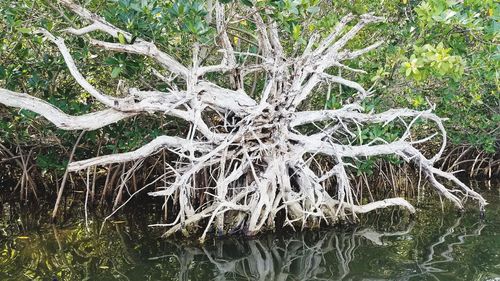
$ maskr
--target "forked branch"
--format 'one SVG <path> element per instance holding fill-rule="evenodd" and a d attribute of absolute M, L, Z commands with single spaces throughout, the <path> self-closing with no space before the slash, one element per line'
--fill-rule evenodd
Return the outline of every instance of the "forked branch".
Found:
<path fill-rule="evenodd" d="M 174 201 L 179 210 L 172 220 L 154 226 L 171 227 L 164 235 L 171 235 L 179 231 L 187 235 L 194 232 L 201 233 L 201 241 L 211 232 L 221 235 L 238 231 L 250 235 L 276 227 L 278 213 L 284 218 L 284 225 L 293 228 L 313 228 L 346 220 L 356 220 L 356 215 L 391 206 L 403 207 L 413 214 L 416 209 L 403 198 L 383 198 L 363 205 L 354 192 L 348 170 L 357 168 L 350 163 L 370 157 L 394 155 L 414 165 L 424 173 L 433 188 L 461 210 L 467 197 L 476 200 L 482 209 L 486 203 L 484 198 L 455 177 L 434 167 L 435 162 L 442 156 L 446 142 L 446 132 L 441 119 L 430 110 L 391 109 L 382 113 L 365 112 L 360 102 L 372 94 L 357 82 L 327 73 L 333 66 L 360 73 L 365 71 L 348 67 L 341 62 L 356 58 L 378 47 L 382 43 L 378 42 L 357 50 L 345 50 L 346 45 L 367 25 L 385 20 L 368 14 L 357 17 L 346 15 L 324 39 L 315 34 L 309 41 L 303 53 L 297 57 L 290 57 L 280 37 L 277 23 L 269 17 L 266 9 L 240 8 L 236 5 L 215 4 L 215 26 L 217 30 L 217 46 L 222 54 L 222 63 L 214 65 L 201 65 L 198 55 L 198 46 L 194 47 L 193 62 L 185 66 L 158 48 L 154 43 L 137 38 L 133 43 L 131 34 L 109 23 L 103 18 L 68 0 L 58 0 L 66 7 L 81 17 L 88 25 L 78 29 L 70 28 L 66 30 L 69 34 L 80 36 L 94 32 L 104 32 L 117 39 L 121 33 L 130 44 L 100 41 L 90 38 L 90 45 L 110 51 L 129 53 L 151 58 L 179 79 L 168 79 L 156 70 L 156 75 L 171 84 L 171 90 L 164 92 L 130 87 L 123 98 L 101 93 L 80 73 L 63 39 L 43 30 L 38 31 L 57 45 L 72 75 L 80 86 L 108 109 L 79 116 L 70 116 L 36 97 L 0 89 L 0 103 L 37 112 L 62 129 L 97 129 L 137 114 L 158 113 L 179 118 L 189 126 L 176 136 L 160 136 L 134 151 L 102 156 L 70 163 L 68 171 L 79 171 L 93 166 L 141 160 L 166 149 L 176 158 L 176 164 L 172 166 L 164 186 L 149 194 Z M 246 13 L 256 26 L 254 32 L 259 41 L 259 52 L 251 54 L 259 62 L 246 68 L 238 64 L 235 55 L 249 53 L 232 45 L 227 32 L 230 21 L 226 20 L 227 7 L 233 8 L 232 14 Z M 313 94 L 321 94 L 319 85 L 324 81 L 344 85 L 357 91 L 357 101 L 335 110 L 322 110 L 323 106 L 307 111 L 299 111 L 301 103 Z M 358 131 L 364 126 L 374 124 L 396 124 L 404 131 L 395 139 L 374 138 L 371 142 L 360 144 Z M 245 75 L 262 71 L 261 91 L 256 99 L 246 92 Z M 430 142 L 436 135 L 441 137 L 440 149 L 428 158 L 416 147 Z M 435 125 L 434 133 L 416 132 L 421 119 Z M 319 156 L 334 167 L 328 171 L 313 168 L 313 163 Z M 210 81 L 208 72 L 219 72 L 230 77 L 226 80 Z M 444 185 L 443 179 L 452 183 L 455 187 Z M 348 24 L 357 19 L 356 24 L 349 29 Z"/>

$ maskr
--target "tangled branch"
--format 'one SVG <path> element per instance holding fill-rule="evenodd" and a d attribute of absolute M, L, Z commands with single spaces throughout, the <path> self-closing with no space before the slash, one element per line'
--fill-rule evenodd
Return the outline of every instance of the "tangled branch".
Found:
<path fill-rule="evenodd" d="M 131 34 L 111 24 L 101 17 L 68 0 L 58 1 L 90 24 L 82 28 L 65 30 L 69 35 L 89 37 L 93 46 L 109 51 L 136 54 L 151 58 L 171 74 L 182 78 L 181 90 L 162 91 L 145 91 L 135 88 L 128 89 L 128 96 L 116 97 L 100 92 L 79 72 L 63 39 L 43 30 L 36 31 L 56 45 L 64 59 L 71 74 L 82 88 L 108 109 L 80 116 L 68 116 L 50 104 L 26 94 L 0 89 L 0 102 L 6 105 L 31 110 L 43 116 L 60 128 L 68 130 L 94 130 L 134 115 L 155 112 L 183 119 L 191 125 L 187 136 L 161 136 L 133 152 L 102 156 L 70 163 L 68 169 L 73 172 L 95 166 L 143 159 L 166 148 L 178 156 L 175 172 L 170 184 L 162 189 L 151 192 L 152 196 L 162 196 L 179 206 L 179 211 L 174 221 L 154 226 L 168 226 L 167 236 L 179 231 L 186 233 L 201 225 L 204 229 L 201 240 L 213 229 L 219 234 L 241 231 L 253 235 L 265 229 L 274 228 L 279 213 L 284 217 L 284 224 L 293 227 L 310 228 L 351 218 L 355 220 L 357 214 L 391 206 L 401 206 L 414 214 L 415 208 L 403 198 L 388 198 L 363 205 L 358 203 L 347 173 L 354 160 L 375 156 L 396 155 L 422 170 L 435 190 L 461 210 L 465 199 L 474 198 L 482 209 L 486 203 L 482 197 L 454 176 L 433 167 L 446 146 L 446 133 L 441 119 L 429 110 L 392 109 L 381 113 L 364 113 L 360 103 L 371 94 L 358 83 L 326 72 L 333 67 L 339 67 L 352 71 L 363 72 L 346 66 L 341 62 L 356 58 L 378 47 L 381 41 L 359 50 L 346 50 L 347 43 L 368 24 L 385 20 L 367 13 L 357 18 L 348 14 L 341 20 L 329 35 L 319 41 L 319 36 L 312 36 L 302 54 L 297 57 L 289 57 L 283 48 L 276 22 L 255 10 L 248 10 L 255 24 L 260 49 L 259 60 L 240 72 L 235 51 L 226 33 L 227 23 L 223 4 L 217 3 L 214 7 L 216 26 L 223 56 L 220 64 L 204 66 L 199 64 L 197 45 L 193 52 L 193 64 L 186 67 L 152 43 L 140 38 L 129 44 L 102 41 L 91 38 L 90 32 L 103 32 L 117 39 L 120 33 L 131 40 Z M 341 84 L 358 91 L 356 101 L 336 110 L 321 110 L 299 111 L 302 102 L 320 90 L 320 85 L 325 82 Z M 377 123 L 385 125 L 396 123 L 406 128 L 396 141 L 378 139 L 366 144 L 357 145 L 352 142 L 359 127 Z M 264 86 L 258 101 L 252 98 L 243 90 L 243 76 L 252 72 L 261 72 L 264 78 Z M 441 149 L 431 157 L 427 157 L 415 147 L 439 135 L 442 139 Z M 433 122 L 438 130 L 435 134 L 420 139 L 412 130 L 421 119 Z M 203 78 L 207 72 L 221 72 L 229 75 L 230 87 L 225 87 Z M 319 156 L 328 159 L 334 166 L 328 171 L 315 171 L 311 159 Z M 197 176 L 202 172 L 210 175 L 204 186 L 197 186 Z M 210 114 L 215 114 L 223 118 L 218 122 L 207 124 Z M 451 181 L 458 189 L 446 187 L 438 178 Z M 315 133 L 303 133 L 302 126 L 317 128 Z M 324 181 L 331 178 L 336 186 L 327 188 Z M 357 19 L 357 23 L 351 29 L 346 26 Z"/>

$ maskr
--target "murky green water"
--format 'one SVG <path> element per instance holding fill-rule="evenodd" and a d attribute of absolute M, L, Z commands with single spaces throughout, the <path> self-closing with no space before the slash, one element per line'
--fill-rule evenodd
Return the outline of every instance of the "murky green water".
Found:
<path fill-rule="evenodd" d="M 363 228 L 342 231 L 334 229 L 296 234 L 269 234 L 253 240 L 238 238 L 210 241 L 203 247 L 192 246 L 182 241 L 166 241 L 158 238 L 160 234 L 147 227 L 148 221 L 157 219 L 141 215 L 137 210 L 130 215 L 124 214 L 124 219 L 106 225 L 101 235 L 96 235 L 98 224 L 89 225 L 93 232 L 87 233 L 84 224 L 65 223 L 63 227 L 56 227 L 44 223 L 47 211 L 35 211 L 20 207 L 15 204 L 3 202 L 0 206 L 3 211 L 0 217 L 0 280 L 250 280 L 465 280 L 500 280 L 500 185 L 496 184 L 488 189 L 483 186 L 483 193 L 489 202 L 486 220 L 480 221 L 476 209 L 461 215 L 449 208 L 442 212 L 439 202 L 432 201 L 422 205 L 416 218 L 411 221 L 404 212 L 392 210 L 367 218 Z M 73 217 L 84 216 L 78 209 Z"/>

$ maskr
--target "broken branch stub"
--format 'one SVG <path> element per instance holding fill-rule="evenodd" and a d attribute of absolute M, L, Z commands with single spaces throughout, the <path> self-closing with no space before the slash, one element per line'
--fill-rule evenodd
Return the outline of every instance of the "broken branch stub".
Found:
<path fill-rule="evenodd" d="M 318 36 L 312 38 L 302 54 L 297 57 L 288 57 L 281 42 L 276 22 L 256 10 L 241 9 L 236 12 L 247 13 L 254 22 L 261 54 L 255 54 L 255 63 L 246 67 L 253 72 L 260 72 L 262 91 L 256 100 L 247 93 L 240 83 L 242 78 L 236 58 L 236 52 L 228 37 L 224 5 L 218 2 L 215 8 L 219 47 L 224 55 L 219 65 L 198 65 L 198 57 L 186 67 L 152 43 L 139 38 L 133 44 L 121 44 L 90 39 L 92 46 L 112 52 L 124 52 L 150 57 L 167 71 L 181 78 L 173 91 L 165 92 L 129 88 L 128 96 L 118 98 L 102 93 L 79 72 L 63 39 L 54 36 L 45 30 L 38 31 L 58 47 L 70 71 L 80 86 L 109 109 L 80 116 L 70 116 L 44 101 L 26 94 L 0 89 L 0 103 L 33 111 L 41 115 L 60 128 L 67 130 L 94 130 L 134 115 L 156 112 L 183 119 L 192 126 L 186 136 L 161 136 L 135 151 L 98 157 L 69 163 L 68 170 L 75 172 L 92 166 L 140 160 L 166 149 L 178 155 L 177 164 L 170 185 L 149 194 L 176 200 L 180 208 L 174 221 L 154 226 L 168 226 L 167 236 L 179 231 L 187 233 L 191 226 L 203 226 L 202 241 L 211 228 L 220 234 L 242 231 L 249 235 L 275 227 L 278 213 L 284 217 L 284 224 L 293 227 L 316 227 L 322 224 L 332 224 L 344 219 L 355 218 L 357 214 L 391 206 L 400 206 L 414 214 L 415 208 L 403 198 L 388 198 L 363 205 L 359 205 L 349 178 L 350 160 L 373 156 L 396 155 L 407 162 L 415 164 L 427 177 L 432 187 L 459 208 L 463 208 L 463 199 L 474 198 L 482 207 L 487 203 L 481 196 L 451 174 L 433 167 L 446 145 L 446 134 L 441 119 L 430 111 L 417 111 L 406 109 L 393 109 L 380 113 L 364 113 L 359 103 L 370 94 L 358 83 L 325 72 L 332 67 L 354 70 L 343 65 L 342 61 L 355 58 L 377 47 L 379 42 L 362 49 L 352 51 L 344 48 L 365 25 L 384 20 L 368 14 L 357 18 L 351 15 L 345 16 L 328 36 L 316 43 Z M 323 110 L 299 111 L 299 105 L 313 94 L 318 94 L 321 83 L 340 83 L 357 91 L 357 101 L 336 110 Z M 118 34 L 131 35 L 99 16 L 68 0 L 58 0 L 61 4 L 81 17 L 89 25 L 79 29 L 66 29 L 68 36 L 89 36 L 90 32 L 102 32 L 117 38 Z M 406 128 L 404 134 L 394 141 L 380 140 L 361 145 L 353 145 L 352 138 L 359 126 L 377 123 L 385 125 L 397 122 Z M 412 131 L 417 120 L 427 120 L 434 123 L 442 142 L 440 150 L 429 159 L 414 146 L 430 140 L 434 135 L 421 137 Z M 311 155 L 325 157 L 335 166 L 330 170 L 322 173 L 312 167 Z M 203 74 L 212 71 L 218 71 L 231 76 L 229 85 L 220 85 L 205 78 Z M 196 178 L 201 172 L 210 175 L 201 192 L 196 184 Z M 313 133 L 301 133 L 300 126 L 309 126 L 318 129 Z M 439 179 L 450 180 L 458 190 L 447 188 Z M 327 188 L 324 183 L 330 177 L 336 185 Z M 353 28 L 348 28 L 347 23 L 357 21 Z"/>

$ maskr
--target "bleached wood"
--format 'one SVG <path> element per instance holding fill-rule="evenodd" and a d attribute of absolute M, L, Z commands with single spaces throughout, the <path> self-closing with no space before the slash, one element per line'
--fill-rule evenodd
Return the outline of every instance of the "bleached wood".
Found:
<path fill-rule="evenodd" d="M 116 103 L 120 100 L 104 94 L 97 90 L 94 86 L 90 84 L 80 72 L 77 68 L 75 63 L 64 42 L 64 39 L 54 36 L 45 29 L 39 29 L 36 33 L 42 34 L 51 41 L 56 44 L 60 51 L 71 74 L 75 79 L 77 83 L 91 95 L 99 101 L 105 105 L 109 107 L 114 107 Z"/>
<path fill-rule="evenodd" d="M 356 215 L 391 206 L 403 207 L 413 214 L 416 209 L 404 198 L 388 198 L 360 205 L 357 201 L 348 170 L 356 167 L 349 163 L 369 157 L 395 155 L 420 169 L 434 189 L 460 209 L 464 208 L 464 199 L 471 198 L 479 202 L 481 211 L 487 203 L 484 198 L 453 175 L 434 167 L 446 147 L 447 136 L 442 119 L 429 110 L 391 109 L 380 113 L 366 112 L 360 103 L 372 94 L 357 82 L 327 73 L 333 66 L 361 74 L 365 71 L 345 66 L 344 61 L 354 59 L 381 46 L 381 42 L 367 43 L 367 47 L 355 50 L 346 49 L 347 44 L 367 25 L 385 20 L 368 14 L 357 17 L 349 14 L 342 19 L 324 39 L 317 34 L 311 37 L 303 53 L 292 57 L 284 50 L 277 24 L 266 14 L 272 10 L 252 8 L 238 9 L 236 5 L 224 5 L 218 2 L 207 5 L 215 12 L 215 18 L 209 13 L 206 18 L 215 20 L 217 47 L 222 54 L 222 62 L 214 65 L 203 65 L 199 45 L 193 45 L 192 61 L 184 65 L 158 48 L 154 43 L 138 38 L 133 42 L 131 34 L 109 23 L 103 18 L 69 0 L 58 0 L 66 7 L 81 17 L 87 25 L 78 29 L 69 27 L 67 34 L 86 37 L 93 46 L 110 51 L 135 54 L 151 58 L 166 69 L 165 73 L 154 69 L 153 74 L 169 85 L 169 92 L 150 89 L 128 88 L 118 97 L 98 91 L 79 71 L 63 39 L 43 30 L 38 31 L 57 45 L 72 75 L 80 86 L 109 109 L 80 116 L 70 116 L 38 98 L 1 89 L 0 102 L 6 105 L 30 110 L 40 114 L 59 127 L 65 129 L 96 129 L 134 115 L 154 113 L 179 118 L 188 125 L 185 136 L 160 136 L 134 151 L 101 156 L 69 163 L 68 171 L 79 171 L 93 166 L 141 160 L 166 148 L 177 158 L 167 185 L 149 194 L 174 200 L 179 209 L 173 221 L 155 225 L 170 228 L 165 235 L 171 235 L 178 231 L 188 235 L 192 227 L 203 226 L 202 241 L 213 228 L 218 235 L 238 230 L 252 236 L 262 230 L 275 228 L 276 218 L 280 211 L 284 217 L 284 225 L 294 228 L 312 228 L 349 219 L 356 220 Z M 314 94 L 320 94 L 321 83 L 336 83 L 355 89 L 358 93 L 352 103 L 343 104 L 340 109 L 299 111 L 303 102 Z M 225 20 L 226 8 L 235 9 L 231 15 L 241 17 L 240 13 L 247 13 L 245 19 L 254 21 L 259 53 L 238 51 L 229 38 L 227 27 L 232 22 Z M 363 126 L 375 123 L 386 125 L 397 124 L 405 130 L 394 141 L 376 137 L 372 142 L 359 144 L 359 132 Z M 263 89 L 256 98 L 245 92 L 245 75 L 257 72 L 262 78 Z M 442 143 L 439 150 L 432 155 L 424 154 L 416 147 L 438 137 Z M 95 40 L 92 36 L 100 31 L 118 39 L 120 33 L 127 40 L 126 44 Z M 229 85 L 218 85 L 207 78 L 212 71 L 228 75 Z M 334 166 L 326 172 L 312 166 L 317 156 L 327 160 Z M 419 120 L 427 120 L 434 133 L 414 132 Z M 238 65 L 237 55 L 250 56 L 256 60 L 247 66 Z M 206 175 L 209 186 L 199 186 L 198 182 L 201 174 Z M 335 184 L 327 189 L 325 184 L 331 177 Z M 200 204 L 200 190 L 204 190 L 203 195 L 205 202 Z M 454 186 L 443 185 L 442 179 L 452 182 Z"/>
<path fill-rule="evenodd" d="M 210 147 L 202 144 L 193 143 L 188 140 L 179 137 L 159 136 L 152 141 L 138 149 L 134 151 L 123 153 L 102 156 L 80 161 L 73 162 L 68 165 L 68 171 L 77 171 L 85 169 L 89 167 L 98 165 L 103 166 L 112 163 L 123 163 L 143 159 L 156 153 L 165 148 L 170 148 L 179 150 L 180 153 L 188 150 L 189 146 L 194 146 L 201 152 L 206 152 L 210 150 Z"/>
<path fill-rule="evenodd" d="M 99 40 L 91 39 L 90 43 L 97 47 L 112 51 L 128 53 L 142 55 L 150 57 L 157 61 L 161 65 L 165 67 L 170 71 L 181 75 L 187 78 L 188 74 L 188 69 L 178 62 L 175 59 L 163 52 L 158 49 L 155 44 L 148 42 L 140 40 L 132 44 L 125 44 L 105 42 Z"/>
<path fill-rule="evenodd" d="M 65 130 L 95 130 L 117 122 L 126 118 L 136 115 L 135 113 L 122 112 L 112 109 L 108 109 L 78 116 L 69 115 L 52 105 L 36 97 L 23 93 L 14 92 L 9 90 L 0 88 L 0 103 L 9 106 L 32 111 L 42 116 L 59 128 Z"/>

